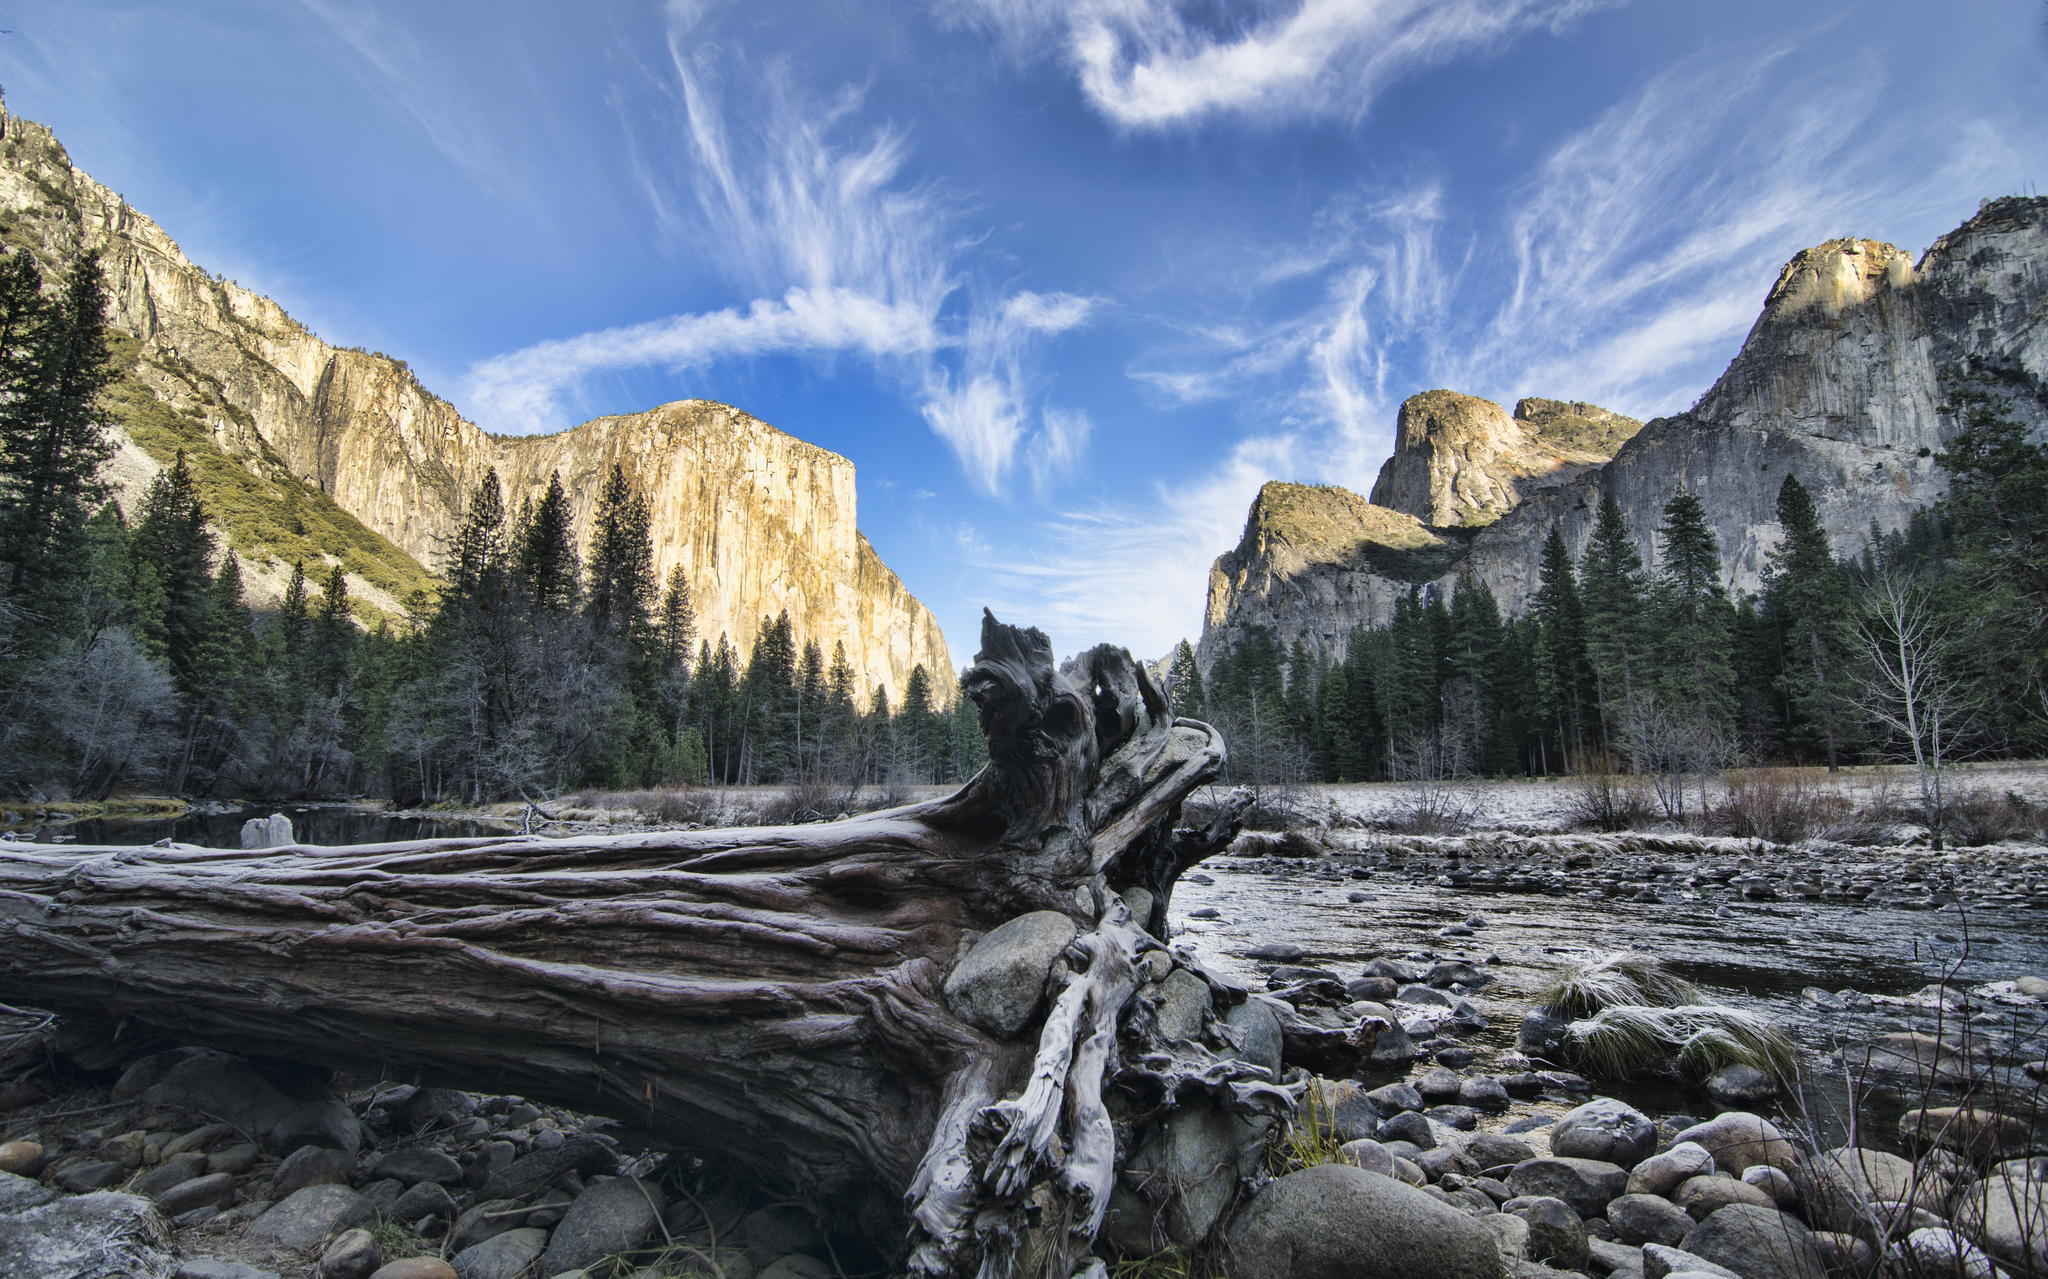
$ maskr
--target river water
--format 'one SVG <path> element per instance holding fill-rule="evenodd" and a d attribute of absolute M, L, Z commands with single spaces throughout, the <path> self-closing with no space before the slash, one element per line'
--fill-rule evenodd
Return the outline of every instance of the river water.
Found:
<path fill-rule="evenodd" d="M 1200 867 L 1213 883 L 1184 880 L 1172 899 L 1175 936 L 1216 972 L 1262 990 L 1269 965 L 1246 959 L 1245 951 L 1260 944 L 1294 943 L 1308 952 L 1300 963 L 1325 967 L 1348 979 L 1374 956 L 1481 963 L 1494 979 L 1474 998 L 1489 1017 L 1489 1029 L 1459 1041 L 1479 1054 L 1478 1068 L 1498 1068 L 1513 1051 L 1518 1023 L 1547 983 L 1576 961 L 1616 949 L 1647 953 L 1703 988 L 1710 999 L 1768 1014 L 1792 1034 L 1817 1077 L 1825 1082 L 1838 1049 L 1858 1047 L 1887 1032 L 1914 1029 L 1955 1038 L 1960 1015 L 1885 1004 L 1865 1010 L 1824 1009 L 1800 998 L 1805 987 L 1900 998 L 1943 979 L 1958 987 L 2048 973 L 2048 911 L 2016 903 L 1980 902 L 1931 910 L 1882 905 L 1725 899 L 1672 902 L 1622 901 L 1595 891 L 1562 895 L 1443 885 L 1428 878 L 1380 874 L 1362 881 L 1235 866 L 1227 857 Z M 1699 1090 L 1658 1079 L 1598 1081 L 1595 1087 L 1655 1113 L 1704 1113 L 1717 1109 Z M 1842 1116 L 1844 1088 L 1824 1085 L 1803 1098 L 1815 1121 L 1836 1129 Z M 1440 938 L 1438 929 L 1471 920 L 1471 937 Z M 1980 1033 L 2013 1032 L 2013 1016 L 2003 1013 Z M 1910 1097 L 1896 1095 L 1878 1108 L 1888 1120 Z M 2034 1035 L 2039 1058 L 2038 1021 L 2022 1014 Z M 1206 907 L 1220 918 L 1191 918 Z"/>

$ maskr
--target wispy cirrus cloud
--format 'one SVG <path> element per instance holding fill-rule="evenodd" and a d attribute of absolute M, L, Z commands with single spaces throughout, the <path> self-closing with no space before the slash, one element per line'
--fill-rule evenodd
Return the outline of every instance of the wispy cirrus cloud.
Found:
<path fill-rule="evenodd" d="M 651 367 L 683 372 L 729 361 L 784 355 L 825 360 L 847 354 L 867 361 L 915 405 L 978 489 L 998 494 L 1021 466 L 1042 486 L 1074 463 L 1087 438 L 1071 416 L 1041 405 L 1036 367 L 1047 342 L 1090 321 L 1096 300 L 1067 292 L 1002 291 L 975 279 L 961 213 L 942 190 L 910 181 L 908 140 L 893 127 L 861 128 L 862 92 L 852 87 L 822 99 L 804 90 L 786 63 L 750 64 L 700 31 L 711 6 L 673 4 L 666 61 L 649 72 L 653 97 L 672 109 L 654 118 L 623 115 L 636 184 L 659 231 L 710 264 L 750 301 L 535 343 L 476 363 L 464 391 L 485 426 L 526 434 L 568 426 L 582 387 L 599 374 Z"/>
<path fill-rule="evenodd" d="M 1920 137 L 1880 128 L 1883 75 L 1854 59 L 1792 78 L 1782 72 L 1801 44 L 1716 48 L 1670 67 L 1539 157 L 1493 215 L 1447 213 L 1441 179 L 1416 180 L 1394 191 L 1356 191 L 1334 202 L 1300 239 L 1254 252 L 1239 244 L 1196 255 L 1203 294 L 1224 299 L 1221 315 L 1174 316 L 1171 336 L 1127 371 L 1169 406 L 1235 398 L 1258 425 L 1205 476 L 1173 490 L 1159 489 L 1045 524 L 1046 562 L 1012 569 L 990 562 L 1020 608 L 1070 620 L 1076 634 L 1117 633 L 1151 656 L 1201 628 L 1197 608 L 1213 556 L 1234 544 L 1251 497 L 1265 478 L 1337 483 L 1365 492 L 1389 448 L 1398 403 L 1416 391 L 1442 385 L 1510 403 L 1523 394 L 1589 399 L 1641 417 L 1683 409 L 1704 392 L 1738 348 L 1781 264 L 1798 250 L 1843 233 L 1953 224 L 1957 193 L 2007 189 L 2021 154 L 1991 121 L 1925 120 Z M 1149 571 L 1133 575 L 1126 544 L 1141 548 Z M 1902 167 L 1901 153 L 1939 158 Z"/>
<path fill-rule="evenodd" d="M 1360 116 L 1388 86 L 1413 71 L 1496 48 L 1532 31 L 1559 28 L 1613 0 L 1309 0 L 1224 7 L 1200 6 L 1181 0 L 938 0 L 937 9 L 948 19 L 992 30 L 1021 58 L 1054 47 L 1070 66 L 1090 106 L 1121 128 L 1161 128 L 1220 115 L 1273 118 L 1319 115 Z"/>

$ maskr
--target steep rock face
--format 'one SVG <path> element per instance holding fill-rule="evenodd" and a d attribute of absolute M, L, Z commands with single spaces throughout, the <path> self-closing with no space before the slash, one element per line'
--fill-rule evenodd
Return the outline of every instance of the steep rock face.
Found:
<path fill-rule="evenodd" d="M 1580 472 L 1607 462 L 1642 423 L 1596 406 L 1533 398 L 1520 401 L 1513 416 L 1491 401 L 1442 389 L 1412 395 L 1400 408 L 1394 453 L 1382 467 L 1371 494 L 1372 502 L 1438 527 L 1481 527 L 1492 523 L 1519 504 L 1525 493 L 1560 484 Z"/>
<path fill-rule="evenodd" d="M 322 529 L 342 529 L 352 545 L 338 556 L 356 594 L 391 611 L 440 564 L 460 518 L 464 495 L 493 466 L 501 473 L 511 509 L 559 470 L 581 535 L 588 539 L 601 475 L 615 461 L 644 485 L 651 500 L 656 570 L 682 565 L 691 579 L 701 633 L 714 640 L 723 631 L 744 655 L 762 615 L 788 608 L 799 640 L 844 641 L 856 676 L 899 697 L 915 665 L 925 665 L 941 693 L 951 688 L 951 660 L 935 620 L 881 561 L 856 528 L 853 464 L 727 406 L 696 400 L 594 421 L 552 436 L 511 439 L 488 436 L 419 384 L 403 361 L 321 342 L 274 302 L 194 266 L 160 227 L 74 166 L 48 129 L 0 110 L 0 239 L 38 253 L 47 270 L 84 248 L 101 252 L 114 328 L 132 339 L 122 350 L 130 364 L 115 415 L 122 450 L 110 472 L 128 510 L 177 448 L 205 461 L 215 482 L 244 484 L 247 511 L 224 499 L 214 504 L 259 596 L 279 590 L 300 542 L 259 522 L 273 509 L 319 509 Z"/>
<path fill-rule="evenodd" d="M 1266 516 L 1255 502 L 1243 541 L 1212 572 L 1203 651 L 1211 655 L 1248 625 L 1269 625 L 1285 644 L 1302 637 L 1319 653 L 1337 655 L 1354 627 L 1384 625 L 1391 596 L 1417 583 L 1448 592 L 1462 574 L 1487 583 L 1510 613 L 1522 611 L 1537 585 L 1542 541 L 1555 524 L 1575 556 L 1582 552 L 1602 496 L 1614 497 L 1652 565 L 1663 507 L 1681 485 L 1700 496 L 1719 536 L 1727 582 L 1736 591 L 1755 590 L 1779 536 L 1775 498 L 1786 474 L 1809 487 L 1838 554 L 1860 549 L 1871 525 L 1892 531 L 1943 492 L 1945 480 L 1934 458 L 1954 427 L 1941 409 L 1955 377 L 1974 366 L 2001 370 L 2014 393 L 2014 410 L 2039 433 L 2048 427 L 2048 198 L 1988 201 L 1966 224 L 1937 241 L 1916 264 L 1897 248 L 1866 240 L 1838 239 L 1800 253 L 1782 271 L 1741 350 L 1722 377 L 1689 411 L 1643 425 L 1603 466 L 1582 468 L 1551 483 L 1518 486 L 1514 507 L 1471 535 L 1462 556 L 1438 573 L 1390 575 L 1354 553 L 1267 564 L 1256 559 Z M 1513 418 L 1533 422 L 1591 415 L 1524 400 Z M 1475 507 L 1440 504 L 1430 489 L 1431 511 L 1468 516 Z M 1419 489 L 1411 478 L 1385 495 L 1411 501 Z"/>
<path fill-rule="evenodd" d="M 1320 652 L 1338 652 L 1361 618 L 1376 626 L 1390 618 L 1395 599 L 1407 591 L 1409 582 L 1434 578 L 1464 550 L 1463 530 L 1429 528 L 1412 515 L 1372 503 L 1341 487 L 1304 485 L 1275 481 L 1265 484 L 1255 500 L 1240 545 L 1217 559 L 1209 577 L 1208 609 L 1198 655 L 1204 666 L 1250 627 L 1267 627 L 1291 644 L 1298 637 Z"/>

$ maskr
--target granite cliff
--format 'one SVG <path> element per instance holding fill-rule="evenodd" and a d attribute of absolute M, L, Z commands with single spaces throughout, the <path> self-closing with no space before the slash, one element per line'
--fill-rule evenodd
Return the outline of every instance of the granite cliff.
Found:
<path fill-rule="evenodd" d="M 1414 396 L 1402 407 L 1395 452 L 1380 473 L 1370 504 L 1343 490 L 1271 484 L 1255 500 L 1241 542 L 1211 569 L 1202 650 L 1206 661 L 1251 626 L 1270 627 L 1285 645 L 1301 639 L 1316 653 L 1339 655 L 1355 627 L 1385 625 L 1395 597 L 1418 585 L 1446 591 L 1464 574 L 1489 585 L 1509 612 L 1521 611 L 1536 587 L 1542 541 L 1555 524 L 1575 556 L 1582 551 L 1602 496 L 1614 497 L 1651 564 L 1663 506 L 1681 485 L 1700 496 L 1716 528 L 1731 589 L 1753 591 L 1780 533 L 1774 513 L 1778 488 L 1789 473 L 1811 489 L 1838 554 L 1861 549 L 1872 523 L 1889 532 L 1940 495 L 1945 481 L 1933 458 L 1954 426 L 1942 409 L 1953 378 L 1973 368 L 1998 371 L 2015 391 L 2015 410 L 2037 430 L 2048 431 L 2048 198 L 1993 200 L 1915 261 L 1899 248 L 1869 240 L 1837 239 L 1797 254 L 1781 272 L 1743 346 L 1724 374 L 1690 410 L 1641 425 L 1589 405 L 1523 399 L 1512 415 L 1488 401 L 1438 390 Z M 1320 539 L 1302 536 L 1304 508 L 1317 512 L 1313 525 L 1349 531 Z"/>
<path fill-rule="evenodd" d="M 121 447 L 110 473 L 126 509 L 179 449 L 186 452 L 228 545 L 242 555 L 255 596 L 275 598 L 294 559 L 344 566 L 353 593 L 375 608 L 395 613 L 414 590 L 430 589 L 469 488 L 494 466 L 505 483 L 509 508 L 560 473 L 581 535 L 588 539 L 600 477 L 618 462 L 646 488 L 652 509 L 656 570 L 664 578 L 678 564 L 690 575 L 702 634 L 726 633 L 744 654 L 762 615 L 788 609 L 799 640 L 843 641 L 858 678 L 900 696 L 915 665 L 925 665 L 941 692 L 951 688 L 952 661 L 935 619 L 880 559 L 856 526 L 854 465 L 729 406 L 695 399 L 592 421 L 544 438 L 489 436 L 420 385 L 402 360 L 323 342 L 273 302 L 192 264 L 161 227 L 75 166 L 49 129 L 0 109 L 0 240 L 36 253 L 47 269 L 85 248 L 102 254 L 121 376 L 108 401 Z"/>

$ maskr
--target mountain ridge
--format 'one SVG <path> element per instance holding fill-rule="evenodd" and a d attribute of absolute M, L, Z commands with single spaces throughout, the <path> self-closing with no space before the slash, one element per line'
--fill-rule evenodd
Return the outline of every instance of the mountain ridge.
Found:
<path fill-rule="evenodd" d="M 1833 239 L 1795 254 L 1779 273 L 1752 328 L 1726 370 L 1689 410 L 1647 422 L 1620 443 L 1609 460 L 1550 483 L 1514 490 L 1514 476 L 1490 475 L 1487 482 L 1516 491 L 1517 502 L 1473 531 L 1456 561 L 1425 580 L 1389 576 L 1357 560 L 1273 557 L 1255 500 L 1238 547 L 1219 557 L 1211 574 L 1201 651 L 1205 663 L 1255 625 L 1271 629 L 1285 648 L 1298 640 L 1321 658 L 1341 655 L 1354 628 L 1387 624 L 1395 597 L 1415 585 L 1446 591 L 1464 574 L 1489 585 L 1507 612 L 1520 612 L 1536 588 L 1542 541 L 1555 524 L 1575 558 L 1585 546 L 1601 498 L 1617 500 L 1649 565 L 1663 506 L 1681 484 L 1702 498 L 1721 544 L 1726 585 L 1753 591 L 1778 537 L 1775 496 L 1785 474 L 1795 474 L 1813 492 L 1837 553 L 1853 549 L 1872 524 L 1889 533 L 1946 488 L 1934 458 L 1952 429 L 1941 409 L 1955 376 L 1973 369 L 1995 372 L 2017 389 L 2015 412 L 2037 433 L 2048 425 L 2048 197 L 1990 199 L 1916 260 L 1894 246 L 1855 238 Z M 1501 406 L 1476 401 L 1505 420 Z"/>
<path fill-rule="evenodd" d="M 76 166 L 48 127 L 11 115 L 0 102 L 0 241 L 35 252 L 47 267 L 86 249 L 100 250 L 123 368 L 110 403 L 119 447 L 107 475 L 128 510 L 176 450 L 189 453 L 258 600 L 279 596 L 294 556 L 341 563 L 356 597 L 385 615 L 404 611 L 410 595 L 435 585 L 432 572 L 460 522 L 463 496 L 494 467 L 506 486 L 508 510 L 560 469 L 578 531 L 587 538 L 603 468 L 619 463 L 648 491 L 657 574 L 680 565 L 690 575 L 701 635 L 725 633 L 744 656 L 761 618 L 788 608 L 798 640 L 843 641 L 858 679 L 900 698 L 913 668 L 924 664 L 942 694 L 951 687 L 952 662 L 936 620 L 880 558 L 856 525 L 854 464 L 726 404 L 685 399 L 634 414 L 609 415 L 544 436 L 493 436 L 422 385 L 402 359 L 325 343 L 275 302 L 192 264 L 162 227 Z"/>

